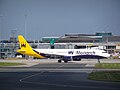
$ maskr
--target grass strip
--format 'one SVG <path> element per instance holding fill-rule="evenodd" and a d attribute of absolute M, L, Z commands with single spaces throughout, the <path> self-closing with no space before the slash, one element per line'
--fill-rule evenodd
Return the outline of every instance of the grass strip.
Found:
<path fill-rule="evenodd" d="M 116 82 L 120 82 L 120 71 L 108 71 L 106 72 L 93 72 L 89 74 L 88 79 L 93 80 L 105 81 Z"/>
<path fill-rule="evenodd" d="M 108 69 L 120 69 L 120 63 L 99 63 L 95 65 L 95 68 Z"/>
<path fill-rule="evenodd" d="M 22 65 L 26 65 L 22 63 L 18 63 L 6 62 L 0 62 L 0 67 L 5 66 L 13 66 Z"/>

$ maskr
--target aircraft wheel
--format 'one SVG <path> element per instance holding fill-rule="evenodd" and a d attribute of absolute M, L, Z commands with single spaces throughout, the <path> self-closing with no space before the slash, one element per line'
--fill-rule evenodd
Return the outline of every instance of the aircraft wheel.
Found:
<path fill-rule="evenodd" d="M 68 63 L 68 61 L 63 61 L 66 63 Z"/>
<path fill-rule="evenodd" d="M 62 61 L 63 60 L 58 60 L 58 63 L 61 63 Z"/>

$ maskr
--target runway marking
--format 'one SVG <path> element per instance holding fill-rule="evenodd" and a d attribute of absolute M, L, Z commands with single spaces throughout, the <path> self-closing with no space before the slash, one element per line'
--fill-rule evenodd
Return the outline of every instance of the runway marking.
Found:
<path fill-rule="evenodd" d="M 97 88 L 102 89 L 107 89 L 112 90 L 110 89 L 114 90 L 118 89 L 116 90 L 120 89 L 118 88 L 104 87 L 100 87 L 90 86 L 86 86 L 82 85 L 84 86 L 72 85 L 68 84 L 70 85 L 65 84 L 67 85 L 63 84 L 65 85 L 61 84 L 49 83 L 45 83 L 35 82 L 25 80 L 28 79 L 35 77 L 35 76 L 44 74 L 46 72 L 50 73 L 48 72 L 50 71 L 44 71 L 39 73 L 38 73 L 27 76 L 19 80 L 20 82 L 25 83 L 32 84 L 45 85 L 54 86 L 63 87 L 67 87 L 80 88 L 80 87 L 85 88 L 94 88 L 99 89 Z M 88 81 L 88 83 L 89 83 L 89 82 Z"/>
<path fill-rule="evenodd" d="M 40 73 L 29 75 L 19 80 L 20 82 L 24 82 L 25 79 L 28 79 L 38 75 L 42 74 L 46 72 L 55 72 L 57 70 L 61 67 L 65 66 L 64 65 L 63 63 L 62 65 L 54 69 L 54 71 L 52 71 L 48 69 L 46 70 L 48 71 L 42 71 L 44 72 L 41 71 Z M 70 71 L 68 70 L 68 72 L 72 72 Z M 62 72 L 63 72 L 63 71 L 62 70 Z M 66 71 L 65 70 L 65 72 L 66 72 Z"/>
<path fill-rule="evenodd" d="M 39 73 L 30 75 L 23 78 L 18 81 L 23 82 L 23 80 L 31 78 L 40 74 L 43 74 L 45 72 L 41 72 Z"/>

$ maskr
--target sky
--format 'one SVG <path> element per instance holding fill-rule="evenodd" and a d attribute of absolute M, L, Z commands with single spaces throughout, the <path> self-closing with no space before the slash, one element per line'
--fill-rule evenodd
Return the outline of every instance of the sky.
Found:
<path fill-rule="evenodd" d="M 120 37 L 120 0 L 0 0 L 0 38 L 3 39 L 9 39 L 12 34 L 13 30 L 15 32 L 15 36 L 22 34 L 27 39 L 33 40 L 34 39 L 41 39 L 42 37 L 53 36 L 62 36 L 67 33 L 71 33 L 88 34 L 93 34 L 97 32 L 112 32 L 114 36 L 115 35 L 119 35 Z"/>

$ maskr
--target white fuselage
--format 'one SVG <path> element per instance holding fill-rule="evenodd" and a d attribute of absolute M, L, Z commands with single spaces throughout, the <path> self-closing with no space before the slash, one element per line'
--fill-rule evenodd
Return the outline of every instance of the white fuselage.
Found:
<path fill-rule="evenodd" d="M 93 58 L 91 57 L 97 58 L 101 58 L 99 57 L 103 58 L 101 57 L 106 58 L 107 58 L 111 55 L 109 54 L 104 50 L 96 49 L 33 49 L 36 51 L 42 54 L 43 55 L 55 55 L 67 57 L 71 57 L 86 58 L 91 58 L 89 57 Z"/>

